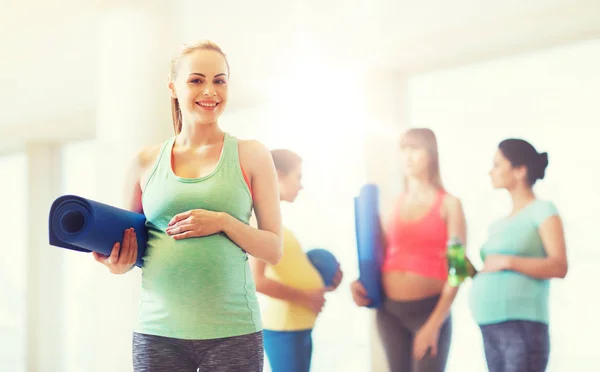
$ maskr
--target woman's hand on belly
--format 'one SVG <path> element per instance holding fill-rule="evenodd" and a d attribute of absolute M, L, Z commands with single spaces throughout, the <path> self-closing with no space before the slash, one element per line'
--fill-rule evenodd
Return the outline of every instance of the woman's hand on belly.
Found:
<path fill-rule="evenodd" d="M 169 223 L 166 232 L 169 236 L 176 240 L 195 237 L 202 237 L 217 234 L 223 231 L 225 213 L 221 212 L 217 212 L 200 209 L 194 209 L 174 216 Z"/>
<path fill-rule="evenodd" d="M 302 305 L 306 307 L 314 313 L 319 314 L 322 310 L 325 304 L 325 299 L 324 295 L 326 291 L 325 289 L 320 289 L 316 290 L 305 291 L 302 301 L 301 300 Z"/>
<path fill-rule="evenodd" d="M 510 261 L 513 256 L 505 255 L 493 254 L 491 255 L 487 255 L 484 261 L 484 266 L 481 272 L 496 272 L 510 269 Z"/>

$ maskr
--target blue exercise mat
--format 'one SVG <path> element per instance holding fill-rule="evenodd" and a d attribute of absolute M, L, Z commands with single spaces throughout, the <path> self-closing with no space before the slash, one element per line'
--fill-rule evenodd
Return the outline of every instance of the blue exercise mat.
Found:
<path fill-rule="evenodd" d="M 315 248 L 308 251 L 307 255 L 310 261 L 320 274 L 326 286 L 332 286 L 334 278 L 338 271 L 340 264 L 336 258 L 332 253 L 325 249 L 321 248 Z"/>
<path fill-rule="evenodd" d="M 122 242 L 124 231 L 129 228 L 134 228 L 137 237 L 138 251 L 136 265 L 142 267 L 147 243 L 147 231 L 145 225 L 145 215 L 118 208 L 74 195 L 65 195 L 56 199 L 51 206 L 49 217 L 49 241 L 52 246 L 83 252 L 89 252 L 93 251 L 109 256 L 115 242 Z"/>
<path fill-rule="evenodd" d="M 359 279 L 365 288 L 368 296 L 371 302 L 368 306 L 370 308 L 376 308 L 380 306 L 383 298 L 381 280 L 381 268 L 383 264 L 384 252 L 383 241 L 379 212 L 379 190 L 377 186 L 372 184 L 367 184 L 361 188 L 359 196 L 355 198 L 355 214 L 356 236 L 358 252 L 359 272 Z"/>

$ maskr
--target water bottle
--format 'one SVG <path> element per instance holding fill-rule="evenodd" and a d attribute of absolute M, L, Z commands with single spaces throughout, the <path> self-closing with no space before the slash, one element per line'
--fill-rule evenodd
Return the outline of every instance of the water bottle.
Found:
<path fill-rule="evenodd" d="M 467 265 L 466 253 L 465 248 L 460 238 L 456 237 L 453 237 L 448 240 L 447 245 L 448 274 L 448 283 L 452 286 L 459 286 L 469 275 Z"/>

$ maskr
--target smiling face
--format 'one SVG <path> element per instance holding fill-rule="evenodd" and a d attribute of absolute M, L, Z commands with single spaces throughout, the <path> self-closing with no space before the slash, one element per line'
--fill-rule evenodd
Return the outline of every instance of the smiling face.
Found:
<path fill-rule="evenodd" d="M 225 58 L 219 51 L 204 49 L 196 49 L 184 55 L 178 62 L 178 66 L 169 83 L 169 87 L 172 97 L 178 100 L 183 121 L 198 124 L 210 124 L 215 123 L 223 112 L 228 98 L 228 66 Z"/>

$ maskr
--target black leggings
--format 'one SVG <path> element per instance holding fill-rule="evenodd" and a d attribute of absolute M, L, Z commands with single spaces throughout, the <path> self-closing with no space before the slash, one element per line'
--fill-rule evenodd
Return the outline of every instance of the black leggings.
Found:
<path fill-rule="evenodd" d="M 133 363 L 135 372 L 194 372 L 198 371 L 203 372 L 262 372 L 264 355 L 263 346 L 263 335 L 261 331 L 253 334 L 218 339 L 204 340 L 188 340 L 134 333 L 133 338 Z"/>
<path fill-rule="evenodd" d="M 480 326 L 483 338 L 486 360 L 490 372 L 545 372 L 548 363 L 550 347 L 548 325 L 543 323 L 530 321 L 515 320 L 500 323 Z"/>
<path fill-rule="evenodd" d="M 450 316 L 442 326 L 439 334 L 437 356 L 431 357 L 428 353 L 422 360 L 414 360 L 413 355 L 413 341 L 415 334 L 427 320 L 439 300 L 439 295 L 415 301 L 394 301 L 386 298 L 381 308 L 377 310 L 377 323 L 379 332 L 387 357 L 390 372 L 444 372 L 449 353 L 452 329 Z"/>

